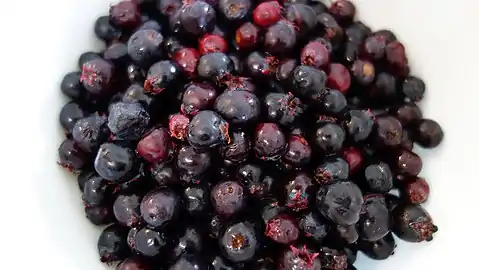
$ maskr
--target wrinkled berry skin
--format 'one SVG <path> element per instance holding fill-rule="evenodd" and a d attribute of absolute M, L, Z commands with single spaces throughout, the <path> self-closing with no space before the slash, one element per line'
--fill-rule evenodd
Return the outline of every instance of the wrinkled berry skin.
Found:
<path fill-rule="evenodd" d="M 134 167 L 135 163 L 135 154 L 131 149 L 122 147 L 122 146 L 111 143 L 105 143 L 100 146 L 94 162 L 94 166 L 96 171 L 102 178 L 114 181 L 120 182 L 124 180 L 123 178 L 129 174 Z"/>
<path fill-rule="evenodd" d="M 428 182 L 423 178 L 418 177 L 415 179 L 407 182 L 404 187 L 403 190 L 404 194 L 409 202 L 413 204 L 420 204 L 426 202 L 428 198 L 430 192 L 430 188 Z"/>
<path fill-rule="evenodd" d="M 393 225 L 392 229 L 395 234 L 401 239 L 408 242 L 414 242 L 433 241 L 433 234 L 438 231 L 438 227 L 434 225 L 433 221 L 428 212 L 422 207 L 418 205 L 408 204 L 396 206 L 392 214 Z"/>
<path fill-rule="evenodd" d="M 248 91 L 240 90 L 234 91 L 227 91 L 220 95 L 216 100 L 214 106 L 216 112 L 223 116 L 225 120 L 226 120 L 233 125 L 238 125 L 243 126 L 254 122 L 259 116 L 261 107 L 260 106 L 260 102 L 256 95 Z"/>
<path fill-rule="evenodd" d="M 296 246 L 292 245 L 280 253 L 277 263 L 278 270 L 293 270 L 291 269 L 300 270 L 322 270 L 321 262 L 319 258 L 319 253 L 309 249 L 306 245 L 302 246 Z"/>
<path fill-rule="evenodd" d="M 165 128 L 159 128 L 153 130 L 149 133 L 144 136 L 138 143 L 136 150 L 137 154 L 141 157 L 148 162 L 153 163 L 159 163 L 170 160 L 174 152 L 174 146 L 172 142 L 167 129 Z"/>
<path fill-rule="evenodd" d="M 385 236 L 389 233 L 390 221 L 389 213 L 386 204 L 384 197 L 377 195 L 368 195 L 364 198 L 364 202 L 358 223 L 358 230 L 362 239 L 368 241 L 374 242 L 379 240 Z"/>
<path fill-rule="evenodd" d="M 59 147 L 58 150 L 58 157 L 59 159 L 58 164 L 63 167 L 73 172 L 79 172 L 88 164 L 89 154 L 79 147 L 74 141 L 69 139 L 65 139 Z"/>
<path fill-rule="evenodd" d="M 108 263 L 124 259 L 128 256 L 129 250 L 126 239 L 128 233 L 128 229 L 117 224 L 113 224 L 103 230 L 98 240 L 98 252 L 100 256 L 100 261 Z"/>
<path fill-rule="evenodd" d="M 294 175 L 293 179 L 286 184 L 285 189 L 285 194 L 286 198 L 285 205 L 294 211 L 299 211 L 304 210 L 308 208 L 311 200 L 311 196 L 313 191 L 313 183 L 311 177 L 305 173 L 298 173 Z"/>
<path fill-rule="evenodd" d="M 181 111 L 185 114 L 190 115 L 196 115 L 200 110 L 204 110 L 212 107 L 217 96 L 216 90 L 213 85 L 206 83 L 199 83 L 193 82 L 185 86 L 185 90 L 183 94 L 181 107 Z"/>
<path fill-rule="evenodd" d="M 316 196 L 317 208 L 321 213 L 324 216 L 335 223 L 343 225 L 352 225 L 358 221 L 363 201 L 362 193 L 358 186 L 351 182 L 336 182 L 329 185 L 321 186 Z"/>
<path fill-rule="evenodd" d="M 170 136 L 178 140 L 182 141 L 186 140 L 190 119 L 186 116 L 182 114 L 178 113 L 170 116 L 168 125 Z"/>
<path fill-rule="evenodd" d="M 366 185 L 371 192 L 385 193 L 390 191 L 393 187 L 393 174 L 390 168 L 387 163 L 381 162 L 373 163 L 368 165 L 364 170 L 364 176 Z"/>
<path fill-rule="evenodd" d="M 350 173 L 350 168 L 348 162 L 342 158 L 338 156 L 331 156 L 324 159 L 322 163 L 318 165 L 314 171 L 314 177 L 316 181 L 320 184 L 328 184 L 339 181 L 343 181 L 348 180 Z"/>
<path fill-rule="evenodd" d="M 128 49 L 128 54 L 133 61 L 141 66 L 147 67 L 153 63 L 159 60 L 162 54 L 163 36 L 158 31 L 151 29 L 142 29 L 144 30 L 139 30 L 132 34 L 127 43 Z"/>
<path fill-rule="evenodd" d="M 216 21 L 216 14 L 215 10 L 212 6 L 205 2 L 201 1 L 194 1 L 183 6 L 180 11 L 179 18 L 182 27 L 185 32 L 189 34 L 194 36 L 199 37 L 205 34 L 213 31 Z"/>
<path fill-rule="evenodd" d="M 115 139 L 122 140 L 136 140 L 140 139 L 143 134 L 148 126 L 150 122 L 150 117 L 147 111 L 138 103 L 132 103 L 118 102 L 110 106 L 108 118 L 108 127 L 115 137 Z"/>
<path fill-rule="evenodd" d="M 180 174 L 181 181 L 192 182 L 199 182 L 203 174 L 207 172 L 210 167 L 211 163 L 211 157 L 209 152 L 201 152 L 195 151 L 194 147 L 188 146 L 184 146 L 178 151 L 177 158 L 177 163 L 176 165 Z"/>
<path fill-rule="evenodd" d="M 151 191 L 144 196 L 141 203 L 140 208 L 141 215 L 143 219 L 150 227 L 155 228 L 161 228 L 167 225 L 176 219 L 179 214 L 181 208 L 181 204 L 180 199 L 173 191 L 165 187 L 163 187 Z"/>
<path fill-rule="evenodd" d="M 287 142 L 285 136 L 281 130 L 278 125 L 271 123 L 263 123 L 256 126 L 254 137 L 253 146 L 254 151 L 257 157 L 263 160 L 277 160 L 284 154 L 287 149 Z"/>
<path fill-rule="evenodd" d="M 110 132 L 107 126 L 107 121 L 106 117 L 96 114 L 78 120 L 75 124 L 72 131 L 72 136 L 76 143 L 84 150 L 88 152 L 95 152 L 99 147 L 103 143 L 109 138 Z"/>
<path fill-rule="evenodd" d="M 366 241 L 361 241 L 358 246 L 360 250 L 367 256 L 375 260 L 384 260 L 390 257 L 394 252 L 396 245 L 393 235 L 390 233 L 385 236 L 377 241 L 372 242 Z"/>
<path fill-rule="evenodd" d="M 186 211 L 192 216 L 201 216 L 207 214 L 211 210 L 210 195 L 210 191 L 208 185 L 204 184 L 194 185 L 189 187 L 184 190 L 185 206 Z"/>
<path fill-rule="evenodd" d="M 108 91 L 113 81 L 115 70 L 114 65 L 110 62 L 101 58 L 96 58 L 85 63 L 82 67 L 82 74 L 80 79 L 85 89 L 94 94 L 103 94 Z"/>
<path fill-rule="evenodd" d="M 265 235 L 274 241 L 283 244 L 288 244 L 293 242 L 297 240 L 299 236 L 299 230 L 297 225 L 294 219 L 287 215 L 280 215 L 276 217 L 269 220 L 266 225 Z"/>
<path fill-rule="evenodd" d="M 173 87 L 178 79 L 180 75 L 181 71 L 178 65 L 174 62 L 168 60 L 164 60 L 158 62 L 151 66 L 147 74 L 146 80 L 144 84 L 144 88 L 147 93 L 155 95 L 159 94 L 165 90 L 167 90 Z"/>
<path fill-rule="evenodd" d="M 220 183 L 213 187 L 211 193 L 211 197 L 212 203 L 217 213 L 223 216 L 228 217 L 239 212 L 244 209 L 246 204 L 246 200 L 244 190 L 242 186 L 236 182 L 232 181 L 229 181 Z"/>
<path fill-rule="evenodd" d="M 250 222 L 246 221 L 244 222 L 236 223 L 229 226 L 225 228 L 224 232 L 220 235 L 219 240 L 219 246 L 221 251 L 223 255 L 231 261 L 238 263 L 239 262 L 245 262 L 253 259 L 258 251 L 260 242 L 259 236 L 254 225 Z"/>
<path fill-rule="evenodd" d="M 200 148 L 211 148 L 220 145 L 225 145 L 230 143 L 230 138 L 228 133 L 229 125 L 220 115 L 213 111 L 206 110 L 200 112 L 192 118 L 189 124 L 187 137 L 188 141 L 193 147 Z"/>
<path fill-rule="evenodd" d="M 238 131 L 240 132 L 232 132 L 230 136 L 231 140 L 230 144 L 220 147 L 219 150 L 221 157 L 225 159 L 234 163 L 239 163 L 247 160 L 251 147 L 251 140 L 245 132 Z"/>
<path fill-rule="evenodd" d="M 197 71 L 200 78 L 212 80 L 215 82 L 221 82 L 223 78 L 229 75 L 233 72 L 234 68 L 233 62 L 231 60 L 227 55 L 221 52 L 216 52 L 212 53 L 206 54 L 200 57 L 198 64 Z"/>
<path fill-rule="evenodd" d="M 289 127 L 293 125 L 301 116 L 304 112 L 304 107 L 300 99 L 296 97 L 290 93 L 286 94 L 276 93 L 268 93 L 264 98 L 264 104 L 267 110 L 267 116 L 268 120 L 279 123 L 284 126 Z"/>
<path fill-rule="evenodd" d="M 301 232 L 306 238 L 310 239 L 319 244 L 325 239 L 328 234 L 330 230 L 330 225 L 328 221 L 314 211 L 307 213 L 302 215 L 299 219 L 298 224 Z"/>

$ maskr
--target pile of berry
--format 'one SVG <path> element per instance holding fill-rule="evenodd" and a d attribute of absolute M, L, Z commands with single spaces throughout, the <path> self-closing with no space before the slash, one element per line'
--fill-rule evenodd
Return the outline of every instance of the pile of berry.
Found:
<path fill-rule="evenodd" d="M 437 229 L 428 213 L 419 205 L 428 199 L 429 184 L 419 175 L 422 165 L 421 158 L 412 151 L 413 142 L 429 149 L 438 146 L 443 138 L 442 128 L 433 120 L 424 119 L 417 104 L 424 96 L 426 86 L 420 78 L 410 75 L 405 48 L 390 30 L 372 31 L 367 25 L 355 20 L 355 6 L 347 0 L 335 1 L 329 8 L 317 0 L 258 1 L 248 0 L 131 0 L 112 5 L 108 15 L 97 19 L 94 27 L 95 35 L 106 43 L 106 49 L 99 53 L 86 51 L 79 59 L 79 71 L 68 73 L 61 83 L 61 91 L 73 100 L 62 108 L 59 119 L 67 137 L 58 149 L 60 164 L 78 176 L 87 218 L 96 225 L 108 225 L 98 239 L 98 252 L 102 262 L 122 261 L 116 269 L 231 269 L 334 270 L 357 269 L 353 266 L 358 250 L 374 259 L 386 259 L 395 251 L 393 233 L 401 239 L 411 242 L 431 241 Z"/>

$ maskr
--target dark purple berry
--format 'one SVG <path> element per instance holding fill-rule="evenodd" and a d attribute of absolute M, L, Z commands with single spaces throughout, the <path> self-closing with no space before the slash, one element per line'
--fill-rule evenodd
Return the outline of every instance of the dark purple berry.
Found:
<path fill-rule="evenodd" d="M 139 30 L 132 34 L 129 39 L 127 44 L 128 48 L 128 53 L 131 59 L 136 63 L 142 66 L 147 67 L 153 63 L 159 60 L 162 54 L 162 50 L 163 36 L 158 32 L 152 29 L 142 29 L 144 30 Z"/>
<path fill-rule="evenodd" d="M 88 152 L 95 152 L 100 146 L 100 145 L 108 140 L 110 133 L 107 124 L 107 118 L 96 113 L 92 115 L 78 120 L 75 124 L 72 130 L 72 136 L 74 141 L 84 150 Z"/>
<path fill-rule="evenodd" d="M 314 171 L 314 177 L 317 182 L 322 185 L 332 183 L 337 181 L 341 181 L 348 180 L 350 174 L 350 170 L 349 163 L 342 158 L 337 156 L 332 156 L 324 159 L 322 163 L 317 166 Z"/>
<path fill-rule="evenodd" d="M 166 249 L 167 243 L 166 237 L 164 234 L 148 228 L 142 228 L 135 233 L 134 240 L 134 251 L 139 254 L 146 257 L 154 257 L 159 255 Z"/>
<path fill-rule="evenodd" d="M 165 187 L 163 187 L 151 191 L 144 196 L 141 202 L 140 209 L 142 218 L 150 227 L 155 228 L 160 228 L 164 227 L 176 219 L 179 214 L 180 214 L 181 204 L 180 198 L 171 190 Z"/>
<path fill-rule="evenodd" d="M 381 116 L 376 119 L 376 128 L 375 132 L 374 137 L 375 142 L 377 143 L 379 147 L 393 147 L 397 146 L 401 143 L 402 135 L 402 126 L 398 119 L 394 117 L 390 116 Z"/>
<path fill-rule="evenodd" d="M 423 119 L 415 125 L 412 133 L 414 142 L 416 142 L 421 146 L 427 148 L 434 148 L 438 146 L 443 141 L 444 135 L 442 128 L 436 121 L 429 119 Z"/>
<path fill-rule="evenodd" d="M 94 32 L 96 36 L 97 37 L 102 40 L 106 42 L 109 42 L 114 41 L 120 39 L 121 35 L 122 34 L 120 29 L 113 25 L 110 20 L 109 16 L 101 16 L 95 21 L 94 28 Z"/>
<path fill-rule="evenodd" d="M 189 146 L 184 146 L 178 151 L 177 158 L 177 163 L 176 165 L 182 181 L 191 182 L 195 183 L 200 181 L 204 173 L 210 168 L 211 162 L 211 157 L 209 152 L 197 152 L 193 147 Z"/>
<path fill-rule="evenodd" d="M 308 142 L 303 136 L 299 135 L 294 135 L 289 138 L 287 150 L 282 159 L 284 163 L 292 166 L 296 168 L 302 167 L 307 165 L 310 161 L 312 156 L 312 150 Z"/>
<path fill-rule="evenodd" d="M 117 42 L 112 44 L 103 52 L 103 58 L 107 60 L 112 62 L 116 67 L 123 67 L 127 65 L 130 60 L 128 53 L 128 48 L 126 44 L 121 42 Z"/>
<path fill-rule="evenodd" d="M 201 257 L 201 256 L 194 254 L 187 253 L 183 255 L 169 268 L 167 269 L 172 270 L 207 270 L 208 268 L 206 264 Z"/>
<path fill-rule="evenodd" d="M 150 169 L 150 174 L 152 179 L 155 180 L 158 185 L 162 186 L 166 185 L 167 186 L 174 185 L 179 183 L 179 178 L 176 171 L 172 166 L 172 164 L 168 163 L 161 163 L 159 164 L 153 164 Z"/>
<path fill-rule="evenodd" d="M 190 3 L 185 4 L 180 10 L 180 14 L 179 17 L 183 30 L 187 33 L 196 37 L 200 37 L 205 34 L 212 32 L 215 26 L 216 22 L 216 13 L 213 7 L 207 3 L 202 1 L 193 1 Z"/>
<path fill-rule="evenodd" d="M 313 101 L 322 101 L 324 97 L 327 93 L 325 86 L 327 78 L 326 73 L 310 66 L 300 65 L 294 69 L 291 75 L 291 80 L 293 85 L 294 93 L 299 96 L 307 98 Z"/>
<path fill-rule="evenodd" d="M 384 260 L 393 255 L 396 245 L 394 238 L 391 233 L 390 233 L 385 236 L 377 241 L 372 242 L 368 241 L 361 241 L 358 246 L 360 250 L 367 256 L 375 260 Z"/>
<path fill-rule="evenodd" d="M 172 141 L 166 128 L 159 128 L 153 130 L 144 136 L 138 143 L 136 150 L 137 154 L 141 157 L 148 162 L 153 163 L 159 163 L 164 162 L 170 160 L 174 152 L 174 146 Z"/>
<path fill-rule="evenodd" d="M 273 218 L 269 220 L 266 224 L 265 235 L 274 241 L 283 244 L 287 244 L 295 242 L 299 236 L 299 230 L 297 225 L 295 221 L 292 217 L 283 214 Z"/>
<path fill-rule="evenodd" d="M 62 93 L 73 100 L 77 100 L 81 98 L 84 94 L 85 90 L 81 82 L 80 81 L 81 76 L 81 72 L 75 71 L 76 72 L 71 72 L 66 74 L 63 78 L 60 87 Z"/>
<path fill-rule="evenodd" d="M 80 79 L 85 89 L 94 94 L 104 94 L 110 90 L 110 86 L 112 85 L 114 77 L 115 69 L 114 65 L 110 62 L 101 58 L 96 58 L 85 63 L 82 67 L 82 73 Z"/>
<path fill-rule="evenodd" d="M 389 233 L 390 223 L 390 219 L 388 209 L 384 197 L 380 195 L 371 194 L 364 197 L 364 202 L 358 223 L 358 229 L 360 236 L 363 240 L 370 241 L 372 242 L 377 241 L 385 236 Z"/>
<path fill-rule="evenodd" d="M 424 96 L 426 88 L 426 86 L 423 80 L 417 77 L 412 76 L 408 76 L 403 82 L 400 88 L 401 92 L 407 100 L 408 100 L 412 102 L 418 102 L 422 100 Z"/>
<path fill-rule="evenodd" d="M 137 1 L 131 1 L 125 0 L 127 1 L 122 1 L 117 4 L 111 6 L 109 11 L 110 17 L 111 22 L 118 26 L 126 29 L 130 29 L 138 26 L 141 21 L 140 14 L 138 6 Z"/>
<path fill-rule="evenodd" d="M 140 139 L 150 123 L 150 116 L 148 112 L 138 103 L 117 102 L 111 106 L 109 110 L 108 121 L 108 127 L 114 135 L 116 140 L 136 140 Z"/>
<path fill-rule="evenodd" d="M 342 24 L 346 24 L 346 25 L 352 22 L 355 16 L 356 10 L 355 6 L 351 1 L 345 0 L 338 0 L 340 1 L 335 1 L 329 9 L 329 12 Z"/>
<path fill-rule="evenodd" d="M 325 239 L 328 234 L 330 230 L 330 226 L 328 221 L 314 211 L 310 212 L 302 215 L 299 219 L 298 224 L 301 232 L 306 238 L 310 239 L 319 244 Z"/>
<path fill-rule="evenodd" d="M 164 91 L 172 91 L 171 89 L 176 86 L 175 84 L 179 78 L 181 71 L 178 65 L 174 62 L 168 60 L 164 60 L 158 62 L 151 66 L 148 71 L 146 79 L 144 85 L 145 92 L 150 94 L 155 95 L 159 94 Z"/>
<path fill-rule="evenodd" d="M 285 194 L 286 198 L 285 205 L 289 208 L 294 211 L 299 211 L 307 209 L 310 206 L 311 196 L 313 192 L 313 183 L 311 177 L 305 173 L 298 173 L 294 175 L 293 179 L 288 182 L 285 187 Z"/>
<path fill-rule="evenodd" d="M 170 136 L 178 140 L 182 141 L 186 140 L 187 136 L 190 119 L 184 115 L 179 113 L 170 116 L 168 125 Z"/>
<path fill-rule="evenodd" d="M 403 240 L 410 242 L 414 242 L 431 241 L 433 238 L 433 234 L 438 231 L 438 227 L 434 225 L 433 221 L 429 214 L 425 209 L 418 205 L 409 204 L 405 204 L 395 208 L 392 214 L 393 216 L 393 231 L 397 236 Z"/>
<path fill-rule="evenodd" d="M 58 150 L 58 157 L 59 159 L 58 164 L 72 172 L 76 173 L 81 171 L 89 162 L 89 154 L 79 147 L 74 141 L 69 139 L 65 139 L 59 147 Z"/>
<path fill-rule="evenodd" d="M 122 178 L 128 175 L 134 168 L 135 159 L 135 155 L 132 150 L 113 143 L 105 143 L 100 146 L 94 162 L 94 166 L 96 171 L 102 178 L 118 182 L 123 180 Z"/>
<path fill-rule="evenodd" d="M 365 183 L 368 189 L 372 192 L 385 193 L 390 191 L 393 187 L 393 174 L 390 168 L 386 163 L 382 162 L 377 162 L 379 163 L 374 163 L 370 164 L 364 169 L 364 173 Z"/>
<path fill-rule="evenodd" d="M 72 133 L 75 123 L 80 119 L 86 116 L 86 114 L 82 107 L 77 103 L 72 101 L 64 105 L 61 110 L 59 114 L 59 121 L 61 126 L 66 134 L 69 135 Z"/>
<path fill-rule="evenodd" d="M 321 261 L 323 269 L 332 270 L 346 270 L 347 268 L 347 255 L 342 251 L 327 247 L 322 247 L 319 252 L 319 257 Z"/>
<path fill-rule="evenodd" d="M 225 54 L 221 52 L 214 52 L 207 54 L 203 55 L 199 60 L 197 68 L 198 76 L 204 79 L 211 80 L 215 82 L 222 82 L 226 78 L 232 74 L 234 67 L 232 60 Z"/>
<path fill-rule="evenodd" d="M 294 26 L 290 21 L 286 20 L 281 20 L 268 28 L 265 34 L 264 40 L 264 44 L 265 50 L 271 53 L 276 54 L 282 54 L 288 52 L 293 49 L 296 44 L 297 39 L 296 35 L 297 31 Z"/>
<path fill-rule="evenodd" d="M 286 94 L 276 93 L 270 93 L 265 96 L 264 100 L 264 104 L 266 108 L 267 112 L 267 116 L 268 120 L 276 122 L 284 126 L 288 127 L 293 125 L 301 117 L 304 112 L 304 107 L 300 99 L 296 97 L 290 93 Z"/>
<path fill-rule="evenodd" d="M 317 23 L 315 10 L 311 7 L 305 4 L 301 3 L 295 3 L 290 5 L 289 5 L 285 11 L 285 18 L 293 23 L 295 27 L 299 37 L 303 37 L 310 33 L 316 26 Z"/>
<path fill-rule="evenodd" d="M 427 200 L 429 196 L 430 190 L 429 184 L 427 182 L 424 178 L 417 177 L 414 179 L 409 181 L 405 184 L 403 192 L 404 192 L 404 195 L 409 202 L 413 204 L 419 204 L 423 203 Z"/>
<path fill-rule="evenodd" d="M 128 256 L 129 250 L 126 239 L 127 241 L 128 228 L 115 224 L 113 224 L 103 230 L 98 240 L 97 246 L 99 255 L 102 262 L 110 263 L 116 261 L 124 259 Z"/>
<path fill-rule="evenodd" d="M 367 110 L 350 110 L 345 116 L 344 125 L 350 139 L 356 142 L 364 140 L 368 138 L 372 131 L 374 125 L 374 121 L 373 116 L 371 112 Z"/>
<path fill-rule="evenodd" d="M 204 184 L 198 185 L 193 185 L 185 189 L 183 193 L 185 202 L 185 211 L 192 216 L 201 216 L 207 214 L 210 210 L 211 206 L 210 199 L 210 190 L 208 185 Z"/>
<path fill-rule="evenodd" d="M 263 160 L 277 160 L 286 152 L 287 148 L 287 141 L 284 134 L 281 130 L 278 125 L 271 123 L 261 123 L 256 126 L 254 137 L 254 150 L 257 157 Z"/>
<path fill-rule="evenodd" d="M 375 77 L 375 69 L 374 64 L 368 61 L 359 59 L 354 61 L 350 69 L 351 70 L 352 80 L 360 85 L 365 86 L 369 85 L 374 81 Z"/>
<path fill-rule="evenodd" d="M 226 145 L 230 143 L 229 130 L 229 124 L 217 113 L 213 111 L 206 110 L 200 112 L 192 118 L 189 124 L 187 138 L 191 146 L 198 148 L 211 148 L 220 145 Z"/>
<path fill-rule="evenodd" d="M 416 104 L 412 103 L 406 103 L 397 108 L 395 108 L 392 112 L 396 118 L 400 121 L 403 126 L 406 126 L 418 123 L 423 117 L 422 111 L 421 110 Z"/>
<path fill-rule="evenodd" d="M 342 225 L 350 225 L 356 223 L 359 219 L 360 214 L 363 202 L 362 192 L 357 185 L 351 182 L 334 182 L 332 184 L 321 186 L 316 196 L 317 209 L 326 217 L 333 222 Z"/>
<path fill-rule="evenodd" d="M 244 222 L 236 223 L 229 226 L 225 228 L 224 232 L 220 235 L 219 240 L 219 246 L 221 251 L 226 258 L 235 263 L 244 262 L 251 260 L 254 258 L 259 248 L 260 241 L 259 236 L 255 227 L 255 225 L 250 222 L 246 221 Z"/>
<path fill-rule="evenodd" d="M 185 86 L 185 90 L 183 94 L 181 108 L 182 112 L 188 115 L 195 115 L 201 110 L 211 108 L 217 95 L 216 91 L 213 85 L 206 83 L 199 83 L 193 82 Z"/>
<path fill-rule="evenodd" d="M 215 208 L 216 212 L 223 216 L 227 217 L 237 213 L 243 210 L 246 205 L 246 199 L 243 187 L 236 182 L 232 181 L 226 181 L 218 184 L 212 188 L 211 194 L 211 198 L 214 209 Z"/>
<path fill-rule="evenodd" d="M 250 12 L 251 11 L 252 3 L 250 0 L 219 0 L 218 6 L 218 10 L 224 17 L 230 21 L 235 22 L 239 22 L 245 19 Z"/>
<path fill-rule="evenodd" d="M 141 200 L 141 196 L 134 194 L 127 194 L 123 195 L 119 195 L 116 199 L 113 205 L 113 212 L 117 221 L 122 225 L 129 227 L 135 226 L 141 221 L 140 204 Z"/>
<path fill-rule="evenodd" d="M 230 137 L 232 141 L 228 145 L 220 146 L 219 150 L 221 157 L 225 159 L 234 163 L 239 163 L 245 161 L 248 157 L 251 147 L 251 141 L 248 135 L 244 132 L 238 131 L 240 132 L 232 132 Z"/>
<path fill-rule="evenodd" d="M 119 263 L 117 267 L 116 266 L 116 270 L 151 270 L 151 268 L 146 262 L 139 258 L 134 257 L 130 257 Z"/>
<path fill-rule="evenodd" d="M 323 153 L 329 154 L 338 152 L 343 146 L 343 144 L 346 138 L 346 134 L 343 128 L 339 124 L 325 122 L 320 124 L 318 128 L 314 131 L 313 138 L 314 145 Z"/>
<path fill-rule="evenodd" d="M 227 91 L 220 95 L 216 100 L 214 105 L 215 111 L 222 115 L 224 118 L 226 120 L 233 125 L 242 126 L 253 123 L 256 121 L 260 113 L 260 103 L 257 97 L 252 93 L 248 91 L 240 90 L 234 91 Z"/>
<path fill-rule="evenodd" d="M 114 222 L 115 218 L 112 212 L 113 212 L 111 208 L 111 204 L 104 204 L 106 205 L 92 206 L 86 206 L 85 209 L 85 215 L 89 221 L 93 224 L 98 226 L 101 225 L 107 225 L 113 222 Z"/>

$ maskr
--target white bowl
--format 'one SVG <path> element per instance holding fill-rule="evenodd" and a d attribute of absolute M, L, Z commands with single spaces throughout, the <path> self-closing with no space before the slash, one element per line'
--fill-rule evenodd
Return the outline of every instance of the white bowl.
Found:
<path fill-rule="evenodd" d="M 56 165 L 57 148 L 63 138 L 58 123 L 58 112 L 66 100 L 60 93 L 59 82 L 66 72 L 77 69 L 77 58 L 83 51 L 99 49 L 100 43 L 93 36 L 93 22 L 97 16 L 107 13 L 111 0 L 44 0 L 40 1 L 12 1 L 2 4 L 5 14 L 1 18 L 3 63 L 1 67 L 2 81 L 2 148 L 6 158 L 2 160 L 3 183 L 2 206 L 2 260 L 13 263 L 8 269 L 28 269 L 44 267 L 67 270 L 102 269 L 108 268 L 99 262 L 95 244 L 100 231 L 85 219 L 76 179 Z M 477 90 L 478 64 L 477 32 L 479 7 L 476 1 L 458 0 L 451 2 L 431 0 L 402 0 L 398 1 L 372 0 L 356 0 L 359 18 L 374 29 L 391 28 L 406 45 L 413 73 L 423 78 L 427 84 L 427 96 L 421 104 L 425 116 L 439 121 L 447 134 L 441 147 L 430 151 L 418 150 L 424 159 L 424 167 L 421 173 L 431 184 L 431 196 L 426 206 L 440 229 L 431 243 L 409 244 L 399 241 L 396 253 L 387 261 L 372 261 L 361 255 L 356 265 L 360 270 L 473 269 L 478 237 L 476 229 L 478 221 L 475 192 L 479 187 L 476 172 L 479 151 L 477 133 L 479 107 Z"/>

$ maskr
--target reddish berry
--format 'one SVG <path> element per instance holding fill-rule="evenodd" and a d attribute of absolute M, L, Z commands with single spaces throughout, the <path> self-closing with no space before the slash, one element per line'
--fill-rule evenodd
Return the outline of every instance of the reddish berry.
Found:
<path fill-rule="evenodd" d="M 114 74 L 115 70 L 114 65 L 108 61 L 101 58 L 96 58 L 85 63 L 82 67 L 82 71 L 80 79 L 85 89 L 94 94 L 102 94 L 107 91 L 108 91 L 113 81 Z"/>
<path fill-rule="evenodd" d="M 321 270 L 321 262 L 319 258 L 319 253 L 312 251 L 305 246 L 299 247 L 301 246 L 290 246 L 290 248 L 282 252 L 278 261 L 278 270 L 304 269 L 305 270 Z"/>
<path fill-rule="evenodd" d="M 391 73 L 403 77 L 407 76 L 409 72 L 408 60 L 406 54 L 405 48 L 403 44 L 399 41 L 395 41 L 388 44 L 385 49 L 386 61 L 389 67 Z"/>
<path fill-rule="evenodd" d="M 279 243 L 286 244 L 291 243 L 297 240 L 299 235 L 299 231 L 298 227 L 293 218 L 287 215 L 280 215 L 267 221 L 265 235 L 275 241 Z"/>
<path fill-rule="evenodd" d="M 325 67 L 328 63 L 329 65 L 329 52 L 327 48 L 325 47 L 323 43 L 316 41 L 314 41 L 309 43 L 305 46 L 301 52 L 301 62 L 303 65 L 307 65 L 312 66 L 318 68 Z"/>
<path fill-rule="evenodd" d="M 206 34 L 200 39 L 199 44 L 199 50 L 201 55 L 214 52 L 227 52 L 228 48 L 228 46 L 224 38 L 218 35 L 210 34 Z"/>
<path fill-rule="evenodd" d="M 347 162 L 348 162 L 351 174 L 352 173 L 354 173 L 360 169 L 363 164 L 363 158 L 361 152 L 355 147 L 350 147 L 343 150 L 343 155 Z"/>
<path fill-rule="evenodd" d="M 361 85 L 365 86 L 370 84 L 374 81 L 375 77 L 375 69 L 374 64 L 370 62 L 365 60 L 356 60 L 351 67 L 351 74 L 355 82 L 356 82 Z"/>
<path fill-rule="evenodd" d="M 363 44 L 361 54 L 365 57 L 372 60 L 378 60 L 383 58 L 385 54 L 386 44 L 387 46 L 387 40 L 385 36 L 381 35 L 373 35 L 367 38 L 366 38 Z"/>
<path fill-rule="evenodd" d="M 139 156 L 151 163 L 160 163 L 168 160 L 172 155 L 174 151 L 174 147 L 166 128 L 159 128 L 155 129 L 142 138 L 139 142 L 136 150 Z"/>
<path fill-rule="evenodd" d="M 281 18 L 282 7 L 281 6 L 278 2 L 274 1 L 269 1 L 260 4 L 254 9 L 253 14 L 253 20 L 255 24 L 261 27 L 266 28 L 278 22 Z"/>
<path fill-rule="evenodd" d="M 340 0 L 335 2 L 334 2 L 329 9 L 329 13 L 331 13 L 336 19 L 336 20 L 342 24 L 348 24 L 352 22 L 354 18 L 356 11 L 356 9 L 353 3 L 347 0 Z"/>
<path fill-rule="evenodd" d="M 120 3 L 111 6 L 109 11 L 110 15 L 110 20 L 115 24 L 122 27 L 129 28 L 133 28 L 137 26 L 141 23 L 140 13 L 136 1 L 121 1 Z"/>
<path fill-rule="evenodd" d="M 170 115 L 169 124 L 169 128 L 170 136 L 182 141 L 186 139 L 189 123 L 190 122 L 189 118 L 179 113 L 178 113 L 171 116 Z"/>
<path fill-rule="evenodd" d="M 190 78 L 192 78 L 196 76 L 196 71 L 197 63 L 200 57 L 199 53 L 196 49 L 192 48 L 183 48 L 174 53 L 174 54 L 172 58 L 183 70 Z"/>
<path fill-rule="evenodd" d="M 260 33 L 260 29 L 255 25 L 249 22 L 247 22 L 240 26 L 236 31 L 235 38 L 236 44 L 240 50 L 241 49 L 245 50 L 248 49 L 252 49 L 256 47 L 257 46 Z"/>
<path fill-rule="evenodd" d="M 405 187 L 405 192 L 409 201 L 410 202 L 414 204 L 420 204 L 425 202 L 429 196 L 430 190 L 429 186 L 427 182 L 424 178 L 417 177 L 414 181 L 410 182 L 407 183 Z"/>
<path fill-rule="evenodd" d="M 344 65 L 337 63 L 332 63 L 329 67 L 329 72 L 327 82 L 327 86 L 338 90 L 344 94 L 348 91 L 351 84 L 351 79 L 350 74 L 348 70 Z"/>

